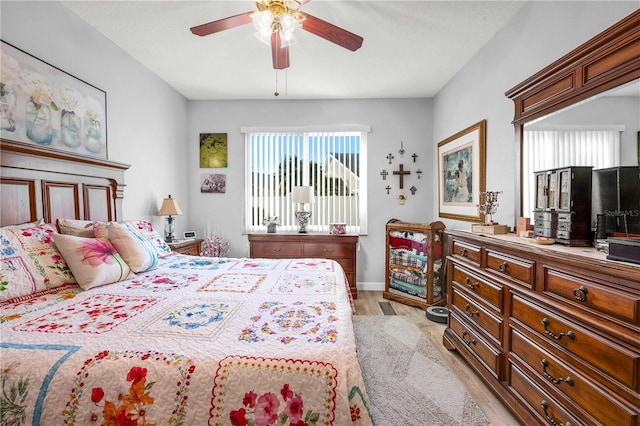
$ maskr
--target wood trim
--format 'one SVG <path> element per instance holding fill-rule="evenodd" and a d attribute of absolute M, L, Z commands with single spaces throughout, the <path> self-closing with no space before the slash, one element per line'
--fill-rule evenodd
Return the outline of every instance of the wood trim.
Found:
<path fill-rule="evenodd" d="M 68 161 L 95 166 L 99 166 L 126 171 L 131 165 L 87 156 L 66 153 L 44 146 L 37 146 L 32 144 L 4 139 L 0 139 L 0 147 L 3 152 L 14 152 L 34 156 Z"/>
<path fill-rule="evenodd" d="M 640 78 L 640 8 L 633 13 L 506 92 L 506 96 L 514 101 L 515 111 L 513 124 L 519 125 L 563 108 L 620 85 Z"/>
<path fill-rule="evenodd" d="M 102 190 L 106 199 L 106 203 L 108 207 L 106 213 L 107 214 L 106 221 L 112 221 L 114 214 L 115 206 L 114 202 L 116 198 L 116 195 L 112 193 L 112 188 L 108 186 L 95 185 L 83 184 L 82 187 L 83 192 L 84 212 L 84 219 L 87 220 L 94 220 L 94 219 L 91 213 L 91 191 L 98 191 Z"/>
<path fill-rule="evenodd" d="M 53 217 L 52 200 L 51 188 L 66 188 L 71 190 L 73 194 L 73 205 L 74 215 L 73 219 L 80 219 L 79 194 L 78 185 L 73 183 L 48 181 L 42 180 L 42 186 L 43 208 L 45 222 L 50 223 L 54 223 L 56 218 Z"/>
<path fill-rule="evenodd" d="M 16 178 L 0 177 L 0 188 L 4 185 L 22 185 L 27 186 L 28 198 L 29 198 L 28 213 L 28 221 L 32 222 L 38 220 L 39 217 L 37 209 L 36 190 L 36 181 L 29 179 L 20 179 Z M 1 226 L 5 225 L 4 220 Z"/>

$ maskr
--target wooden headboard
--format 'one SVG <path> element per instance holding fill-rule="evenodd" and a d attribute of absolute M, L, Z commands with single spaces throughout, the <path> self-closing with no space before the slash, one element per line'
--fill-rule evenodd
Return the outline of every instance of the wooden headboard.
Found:
<path fill-rule="evenodd" d="M 0 139 L 0 226 L 12 225 L 36 220 L 42 218 L 48 223 L 54 223 L 59 218 L 108 221 L 115 220 L 122 220 L 122 203 L 124 195 L 124 174 L 130 165 L 84 156 L 78 156 L 31 144 Z"/>

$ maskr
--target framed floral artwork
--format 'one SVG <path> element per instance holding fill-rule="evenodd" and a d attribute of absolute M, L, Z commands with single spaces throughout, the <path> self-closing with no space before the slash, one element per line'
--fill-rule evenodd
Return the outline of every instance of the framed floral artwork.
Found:
<path fill-rule="evenodd" d="M 438 181 L 439 217 L 476 222 L 484 222 L 484 215 L 480 214 L 477 207 L 480 203 L 480 193 L 485 192 L 485 169 L 486 119 L 475 124 L 438 143 Z"/>
<path fill-rule="evenodd" d="M 201 193 L 226 193 L 226 174 L 208 173 L 201 173 L 200 183 Z"/>
<path fill-rule="evenodd" d="M 51 65 L 6 42 L 1 41 L 0 108 L 0 137 L 6 139 L 69 152 L 74 154 L 107 159 L 106 92 Z"/>

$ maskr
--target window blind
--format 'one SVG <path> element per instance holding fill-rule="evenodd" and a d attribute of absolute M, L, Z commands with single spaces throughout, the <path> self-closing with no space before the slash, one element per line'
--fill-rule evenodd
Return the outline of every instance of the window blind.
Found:
<path fill-rule="evenodd" d="M 315 202 L 304 207 L 312 213 L 307 230 L 314 232 L 328 232 L 330 223 L 346 223 L 347 232 L 367 233 L 367 201 L 366 190 L 366 131 L 319 131 L 285 130 L 249 131 L 245 131 L 245 232 L 266 230 L 263 220 L 267 217 L 278 216 L 282 231 L 296 231 L 295 211 L 300 207 L 292 202 L 292 189 L 296 186 L 313 186 Z"/>

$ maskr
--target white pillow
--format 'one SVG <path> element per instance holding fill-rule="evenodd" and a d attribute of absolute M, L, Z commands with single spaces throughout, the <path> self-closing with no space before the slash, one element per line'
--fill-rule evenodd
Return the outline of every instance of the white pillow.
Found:
<path fill-rule="evenodd" d="M 158 266 L 158 256 L 154 246 L 141 235 L 132 230 L 126 225 L 115 222 L 111 222 L 108 226 L 108 235 L 109 239 L 118 252 L 129 266 L 133 272 L 137 273 L 148 271 L 154 269 Z"/>
<path fill-rule="evenodd" d="M 95 287 L 125 280 L 132 276 L 130 268 L 109 240 L 100 238 L 89 238 L 58 234 L 54 234 L 53 238 L 56 245 L 81 288 L 85 290 Z"/>
<path fill-rule="evenodd" d="M 58 231 L 61 234 L 78 236 L 91 238 L 94 237 L 94 233 L 93 226 L 95 221 L 80 220 L 72 219 L 57 219 L 56 224 Z"/>
<path fill-rule="evenodd" d="M 145 220 L 129 220 L 131 221 L 117 222 L 126 226 L 132 231 L 140 235 L 151 244 L 160 258 L 170 255 L 173 251 L 171 249 L 154 228 L 152 224 Z M 97 222 L 94 225 L 94 233 L 96 238 L 108 238 L 107 223 Z"/>

